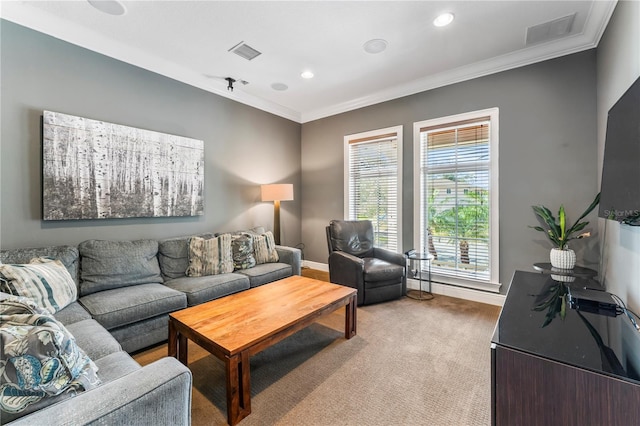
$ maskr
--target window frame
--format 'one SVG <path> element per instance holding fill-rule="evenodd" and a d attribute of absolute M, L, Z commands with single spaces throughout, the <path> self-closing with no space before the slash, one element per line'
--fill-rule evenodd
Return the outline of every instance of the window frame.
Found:
<path fill-rule="evenodd" d="M 403 194 L 403 177 L 402 173 L 403 169 L 403 125 L 396 126 L 373 130 L 344 136 L 344 201 L 343 216 L 345 220 L 350 220 L 350 183 L 350 146 L 357 143 L 373 142 L 377 140 L 389 139 L 392 134 L 395 134 L 397 155 L 396 176 L 397 184 L 396 189 L 397 233 L 396 238 L 397 246 L 395 251 L 400 253 L 403 247 L 402 238 L 402 230 L 403 212 L 402 208 Z M 377 247 L 377 237 L 375 243 Z"/>
<path fill-rule="evenodd" d="M 425 128 L 450 127 L 464 122 L 489 118 L 490 125 L 489 138 L 489 150 L 490 154 L 489 167 L 489 203 L 490 213 L 489 224 L 490 228 L 489 237 L 490 275 L 487 281 L 441 274 L 432 271 L 432 281 L 440 283 L 493 292 L 498 293 L 501 285 L 499 281 L 499 108 L 494 108 L 487 109 L 414 122 L 413 128 L 414 150 L 414 174 L 413 178 L 414 192 L 414 247 L 418 250 L 427 252 L 426 248 L 420 247 L 422 230 L 421 201 L 422 190 L 421 185 L 421 129 Z"/>

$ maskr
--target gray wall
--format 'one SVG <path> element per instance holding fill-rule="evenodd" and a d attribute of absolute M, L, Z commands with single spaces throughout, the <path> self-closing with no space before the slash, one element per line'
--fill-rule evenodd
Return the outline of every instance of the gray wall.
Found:
<path fill-rule="evenodd" d="M 601 172 L 605 141 L 607 112 L 640 75 L 640 1 L 619 1 L 597 50 L 598 100 L 598 159 L 597 168 L 599 177 Z M 640 228 L 621 225 L 613 221 L 599 219 L 603 241 L 601 269 L 601 277 L 608 290 L 622 297 L 630 308 L 636 312 L 640 312 Z"/>
<path fill-rule="evenodd" d="M 259 183 L 293 182 L 296 201 L 282 203 L 282 243 L 290 245 L 300 244 L 300 124 L 273 115 L 181 83 L 5 21 L 0 20 L 1 87 L 1 166 L 0 245 L 5 248 L 78 243 L 89 238 L 108 239 L 159 238 L 205 231 L 226 231 L 262 224 L 272 229 L 274 205 L 260 202 Z M 41 142 L 40 117 L 44 109 L 204 140 L 205 144 L 205 215 L 200 217 L 42 222 L 41 217 Z"/>
<path fill-rule="evenodd" d="M 343 218 L 343 135 L 398 125 L 404 125 L 403 158 L 403 249 L 408 250 L 413 244 L 413 122 L 493 107 L 499 107 L 500 279 L 505 292 L 515 269 L 532 270 L 532 262 L 547 261 L 551 244 L 543 235 L 529 228 L 536 220 L 531 208 L 531 204 L 543 204 L 555 210 L 563 203 L 570 217 L 575 220 L 591 202 L 597 193 L 598 176 L 593 166 L 596 162 L 596 60 L 595 49 L 580 53 L 444 87 L 308 123 L 302 125 L 302 235 L 308 260 L 323 263 L 328 262 L 324 228 L 330 219 Z M 574 243 L 580 265 L 598 266 L 597 236 Z M 589 217 L 595 222 L 595 212 Z"/>

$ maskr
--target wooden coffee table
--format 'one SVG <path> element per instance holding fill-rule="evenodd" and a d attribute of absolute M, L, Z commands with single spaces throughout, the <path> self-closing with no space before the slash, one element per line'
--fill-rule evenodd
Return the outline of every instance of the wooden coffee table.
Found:
<path fill-rule="evenodd" d="M 191 340 L 223 361 L 226 369 L 227 411 L 229 425 L 235 425 L 250 413 L 250 375 L 249 358 L 311 324 L 319 317 L 346 305 L 345 322 L 345 338 L 349 339 L 356 335 L 356 289 L 300 276 L 294 276 L 169 314 L 168 355 L 177 358 L 187 366 L 187 339 Z"/>

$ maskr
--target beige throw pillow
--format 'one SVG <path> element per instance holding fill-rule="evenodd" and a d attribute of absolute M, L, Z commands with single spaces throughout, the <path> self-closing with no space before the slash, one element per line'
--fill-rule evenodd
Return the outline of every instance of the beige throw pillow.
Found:
<path fill-rule="evenodd" d="M 253 239 L 256 264 L 260 264 L 278 262 L 279 258 L 278 254 L 275 248 L 276 246 L 274 237 L 272 231 L 268 231 L 260 235 L 254 234 Z"/>
<path fill-rule="evenodd" d="M 234 268 L 231 245 L 231 234 L 222 234 L 220 236 L 208 239 L 197 237 L 192 237 L 189 242 L 189 265 L 185 275 L 192 277 L 196 277 L 221 274 L 233 272 Z"/>

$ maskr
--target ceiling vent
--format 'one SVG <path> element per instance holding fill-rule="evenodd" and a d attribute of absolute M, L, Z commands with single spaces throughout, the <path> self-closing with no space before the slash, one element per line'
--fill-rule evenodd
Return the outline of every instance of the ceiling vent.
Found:
<path fill-rule="evenodd" d="M 571 31 L 576 14 L 577 13 L 534 26 L 528 27 L 526 33 L 526 45 L 536 44 L 556 39 L 567 36 Z"/>
<path fill-rule="evenodd" d="M 229 51 L 234 53 L 247 60 L 251 60 L 260 55 L 262 53 L 249 46 L 242 41 L 236 45 L 232 47 Z"/>

